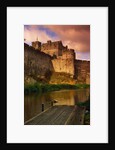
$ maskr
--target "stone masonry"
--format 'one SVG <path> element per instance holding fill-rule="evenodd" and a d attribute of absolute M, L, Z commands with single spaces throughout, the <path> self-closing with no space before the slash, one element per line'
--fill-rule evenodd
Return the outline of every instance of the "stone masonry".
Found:
<path fill-rule="evenodd" d="M 75 51 L 72 49 L 68 49 L 68 46 L 63 46 L 62 41 L 57 41 L 51 42 L 53 41 L 47 41 L 47 43 L 42 43 L 38 41 L 34 41 L 33 43 L 32 41 L 32 47 L 26 44 L 25 44 L 24 48 L 25 52 L 24 59 L 25 57 L 25 74 L 31 74 L 32 72 L 36 72 L 37 76 L 43 76 L 48 73 L 54 72 L 65 73 L 69 74 L 71 78 L 74 78 L 77 82 L 78 83 L 85 83 L 90 84 L 90 61 L 84 61 L 75 59 Z M 28 66 L 29 63 L 32 62 L 32 64 Z M 27 71 L 29 70 L 29 67 L 31 71 Z M 41 69 L 41 73 L 40 71 Z"/>

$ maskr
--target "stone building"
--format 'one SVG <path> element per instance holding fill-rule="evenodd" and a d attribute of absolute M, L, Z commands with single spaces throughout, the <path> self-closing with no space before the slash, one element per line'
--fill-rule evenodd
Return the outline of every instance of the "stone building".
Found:
<path fill-rule="evenodd" d="M 75 51 L 72 49 L 68 49 L 68 47 L 63 45 L 62 42 L 63 41 L 55 41 L 53 42 L 49 40 L 47 43 L 41 43 L 40 41 L 36 41 L 32 42 L 32 48 L 35 50 L 33 51 L 38 51 L 34 57 L 36 57 L 34 61 L 36 60 L 35 64 L 33 66 L 35 69 L 35 66 L 37 66 L 39 71 L 40 69 L 43 70 L 44 67 L 48 69 L 48 68 L 49 67 L 47 63 L 50 59 L 50 72 L 65 73 L 69 74 L 71 78 L 75 78 L 78 83 L 85 83 L 90 84 L 90 61 L 77 60 L 75 57 Z M 28 53 L 27 50 L 25 54 L 25 57 Z M 38 66 L 40 63 L 41 65 L 39 67 Z M 37 60 L 38 58 L 38 63 L 37 64 Z M 48 60 L 46 63 L 45 60 Z M 52 68 L 51 70 L 51 66 L 52 64 Z M 28 49 L 30 49 L 29 46 Z M 39 62 L 40 59 L 41 62 Z M 32 70 L 34 71 L 34 69 Z M 50 57 L 47 57 L 48 56 Z"/>
<path fill-rule="evenodd" d="M 74 77 L 75 73 L 75 69 L 74 65 L 75 61 L 75 53 L 73 49 L 68 49 L 68 47 L 67 46 L 63 46 L 62 41 L 55 41 L 53 42 L 49 40 L 48 42 L 47 40 L 47 43 L 40 44 L 42 43 L 38 41 L 32 42 L 32 45 L 35 49 L 45 53 L 53 57 L 52 61 L 54 68 L 56 72 L 63 72 L 67 73 L 71 75 L 71 77 Z"/>
<path fill-rule="evenodd" d="M 53 42 L 49 40 L 48 42 L 47 40 L 47 43 L 40 44 L 42 43 L 38 41 L 32 42 L 32 46 L 37 50 L 39 50 L 43 52 L 52 56 L 62 56 L 62 52 L 63 50 L 67 50 L 68 49 L 67 46 L 63 46 L 62 41 L 55 41 Z"/>

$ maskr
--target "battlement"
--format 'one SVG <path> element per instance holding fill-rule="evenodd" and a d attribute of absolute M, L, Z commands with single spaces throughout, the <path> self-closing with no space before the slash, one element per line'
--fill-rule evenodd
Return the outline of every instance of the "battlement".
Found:
<path fill-rule="evenodd" d="M 52 42 L 51 40 L 48 40 L 47 43 L 43 43 L 41 46 L 41 49 L 42 51 L 54 49 L 54 50 L 57 49 L 64 49 L 65 47 L 63 45 L 61 41 L 56 41 Z"/>
<path fill-rule="evenodd" d="M 47 43 L 43 43 L 41 46 L 41 51 L 52 56 L 62 56 L 62 52 L 63 50 L 67 50 L 68 47 L 67 46 L 63 46 L 62 41 L 56 41 L 52 42 L 51 40 L 48 40 Z"/>
<path fill-rule="evenodd" d="M 73 49 L 66 49 L 68 50 L 63 50 L 62 54 L 61 58 L 62 56 L 62 59 L 73 59 L 74 61 L 75 57 L 75 53 Z"/>
<path fill-rule="evenodd" d="M 60 56 L 67 58 L 66 57 L 65 55 L 69 55 L 67 56 L 72 57 L 73 59 L 75 54 L 73 49 L 68 49 L 68 46 L 64 46 L 62 43 L 62 41 L 56 41 L 52 42 L 51 40 L 48 40 L 47 43 L 40 44 L 42 43 L 38 41 L 32 42 L 32 47 L 33 47 L 37 50 L 39 50 L 51 56 L 61 57 Z"/>
<path fill-rule="evenodd" d="M 74 49 L 64 49 L 63 51 L 63 55 L 64 53 L 67 54 L 65 53 L 70 54 L 74 54 Z"/>

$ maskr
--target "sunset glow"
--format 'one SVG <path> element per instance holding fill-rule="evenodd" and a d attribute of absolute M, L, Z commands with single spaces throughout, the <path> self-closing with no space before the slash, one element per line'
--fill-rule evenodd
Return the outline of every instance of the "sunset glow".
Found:
<path fill-rule="evenodd" d="M 71 48 L 75 50 L 76 52 L 76 58 L 79 59 L 84 59 L 89 60 L 90 58 L 90 25 L 25 25 L 24 28 L 24 39 L 26 39 L 25 42 L 30 45 L 32 41 L 36 41 L 37 37 L 39 39 L 37 40 L 43 43 L 46 43 L 48 39 L 49 40 L 54 41 L 61 40 L 65 46 L 68 45 L 68 48 Z"/>

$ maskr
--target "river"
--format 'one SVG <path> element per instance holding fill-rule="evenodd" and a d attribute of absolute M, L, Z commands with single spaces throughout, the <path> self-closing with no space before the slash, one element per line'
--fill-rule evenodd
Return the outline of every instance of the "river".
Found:
<path fill-rule="evenodd" d="M 36 93 L 27 95 L 24 96 L 24 122 L 30 119 L 38 114 L 42 112 L 42 111 L 47 109 L 53 105 L 53 106 L 56 105 L 76 105 L 78 101 L 79 102 L 83 102 L 87 100 L 88 99 L 90 90 L 88 89 L 79 89 L 75 90 L 63 90 L 50 92 L 39 94 L 34 94 Z"/>

